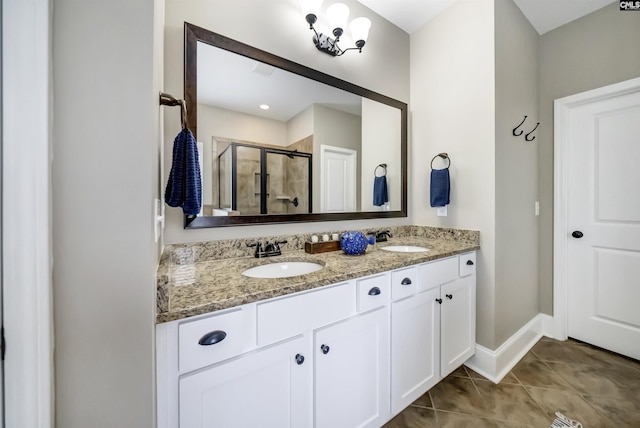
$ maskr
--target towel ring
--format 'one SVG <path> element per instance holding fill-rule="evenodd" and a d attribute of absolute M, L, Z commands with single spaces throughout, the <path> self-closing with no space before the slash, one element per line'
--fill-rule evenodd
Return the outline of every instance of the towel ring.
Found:
<path fill-rule="evenodd" d="M 383 168 L 384 171 L 382 175 L 380 176 L 386 176 L 387 172 L 387 164 L 385 163 L 377 165 L 374 171 L 374 176 L 378 177 L 377 172 L 378 168 Z"/>
<path fill-rule="evenodd" d="M 166 93 L 160 92 L 159 101 L 160 105 L 175 106 L 181 106 L 181 124 L 183 129 L 188 126 L 188 121 L 187 106 L 186 101 L 182 99 L 178 99 Z"/>
<path fill-rule="evenodd" d="M 441 157 L 443 160 L 447 160 L 448 161 L 448 165 L 445 167 L 448 168 L 451 166 L 451 160 L 448 155 L 447 153 L 440 153 L 438 154 L 432 158 L 430 166 L 433 171 L 433 162 L 437 157 Z"/>

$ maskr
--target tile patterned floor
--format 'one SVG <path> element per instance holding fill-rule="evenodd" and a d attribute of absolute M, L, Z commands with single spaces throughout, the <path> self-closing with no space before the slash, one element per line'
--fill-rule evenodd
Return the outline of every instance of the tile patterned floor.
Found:
<path fill-rule="evenodd" d="M 475 427 L 480 428 L 524 427 L 549 428 L 557 410 L 572 419 L 580 421 L 584 428 L 640 428 L 640 362 L 617 355 L 578 341 L 570 340 L 562 342 L 543 337 L 497 386 L 469 368 L 461 367 L 421 397 L 387 424 L 385 428 Z"/>

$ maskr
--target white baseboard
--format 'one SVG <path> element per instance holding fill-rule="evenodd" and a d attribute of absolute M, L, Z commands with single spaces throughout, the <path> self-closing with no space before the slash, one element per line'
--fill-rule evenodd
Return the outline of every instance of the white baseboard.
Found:
<path fill-rule="evenodd" d="M 476 343 L 476 354 L 466 362 L 465 365 L 495 383 L 499 383 L 508 373 L 526 354 L 542 336 L 553 337 L 554 326 L 553 317 L 546 314 L 539 313 L 525 325 L 495 350 L 491 350 Z"/>

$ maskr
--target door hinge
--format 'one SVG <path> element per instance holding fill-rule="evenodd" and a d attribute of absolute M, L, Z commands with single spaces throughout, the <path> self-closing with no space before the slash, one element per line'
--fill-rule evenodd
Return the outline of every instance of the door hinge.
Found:
<path fill-rule="evenodd" d="M 0 348 L 1 360 L 4 361 L 5 357 L 6 345 L 4 331 L 4 326 L 0 327 Z"/>

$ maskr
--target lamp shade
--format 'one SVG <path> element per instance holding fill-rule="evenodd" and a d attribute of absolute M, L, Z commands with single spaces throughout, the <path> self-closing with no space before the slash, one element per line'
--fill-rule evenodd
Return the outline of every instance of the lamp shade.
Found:
<path fill-rule="evenodd" d="M 363 17 L 359 17 L 350 22 L 350 29 L 353 40 L 357 42 L 359 41 L 366 42 L 369 32 L 371 25 L 371 21 L 367 18 Z"/>
<path fill-rule="evenodd" d="M 320 15 L 320 10 L 323 0 L 298 0 L 303 13 L 303 17 L 311 14 L 316 16 L 316 17 Z"/>
<path fill-rule="evenodd" d="M 341 3 L 334 3 L 327 8 L 327 18 L 332 29 L 340 28 L 345 30 L 349 12 L 349 8 L 345 4 Z"/>

